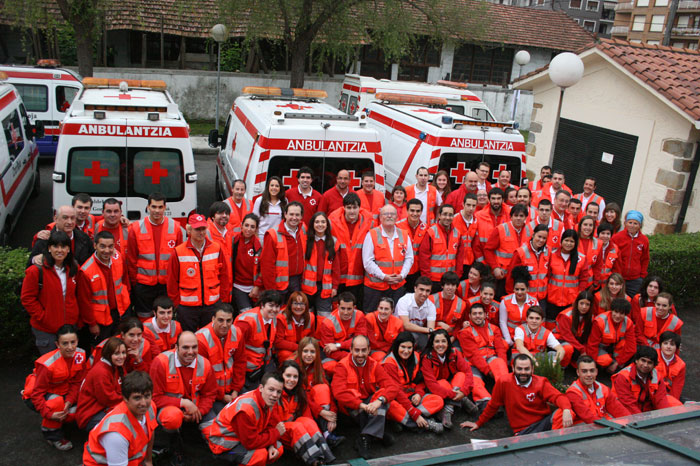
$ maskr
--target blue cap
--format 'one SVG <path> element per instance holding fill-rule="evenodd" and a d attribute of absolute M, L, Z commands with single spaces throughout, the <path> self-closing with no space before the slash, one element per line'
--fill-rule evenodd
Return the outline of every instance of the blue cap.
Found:
<path fill-rule="evenodd" d="M 643 218 L 644 218 L 642 213 L 636 210 L 630 210 L 626 215 L 625 219 L 628 220 L 635 220 L 641 224 L 643 223 Z"/>

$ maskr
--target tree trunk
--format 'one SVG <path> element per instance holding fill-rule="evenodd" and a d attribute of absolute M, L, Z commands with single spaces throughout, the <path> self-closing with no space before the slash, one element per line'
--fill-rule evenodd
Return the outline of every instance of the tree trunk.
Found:
<path fill-rule="evenodd" d="M 304 72 L 305 70 L 305 63 L 306 57 L 309 52 L 309 45 L 302 44 L 297 41 L 295 41 L 290 49 L 291 58 L 290 81 L 290 87 L 295 88 L 301 88 L 304 86 L 305 76 Z"/>
<path fill-rule="evenodd" d="M 89 77 L 93 76 L 93 46 L 92 39 L 89 31 L 84 31 L 78 32 L 76 27 L 76 38 L 77 54 L 79 73 L 82 77 Z"/>

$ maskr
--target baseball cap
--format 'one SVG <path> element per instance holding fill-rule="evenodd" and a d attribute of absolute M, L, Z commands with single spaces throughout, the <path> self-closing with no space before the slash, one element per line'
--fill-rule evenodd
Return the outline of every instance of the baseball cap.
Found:
<path fill-rule="evenodd" d="M 206 220 L 206 219 L 203 215 L 199 214 L 193 214 L 189 216 L 188 223 L 192 228 L 197 228 L 206 227 L 208 226 Z"/>

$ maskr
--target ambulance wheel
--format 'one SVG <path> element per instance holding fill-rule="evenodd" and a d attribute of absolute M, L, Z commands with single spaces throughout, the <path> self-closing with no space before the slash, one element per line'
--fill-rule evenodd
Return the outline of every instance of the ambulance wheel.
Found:
<path fill-rule="evenodd" d="M 216 169 L 215 190 L 216 199 L 220 201 L 225 199 L 224 198 L 223 193 L 221 189 L 219 171 L 218 166 Z"/>
<path fill-rule="evenodd" d="M 39 170 L 37 170 L 34 175 L 33 185 L 32 190 L 30 194 L 30 198 L 35 198 L 39 196 L 40 192 L 40 174 Z"/>

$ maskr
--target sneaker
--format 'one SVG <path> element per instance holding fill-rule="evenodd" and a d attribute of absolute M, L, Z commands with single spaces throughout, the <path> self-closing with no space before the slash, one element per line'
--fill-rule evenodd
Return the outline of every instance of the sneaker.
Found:
<path fill-rule="evenodd" d="M 427 418 L 428 427 L 427 425 L 427 430 L 433 432 L 437 434 L 442 434 L 444 430 L 444 426 L 443 424 L 436 421 L 431 418 Z"/>
<path fill-rule="evenodd" d="M 451 429 L 453 425 L 452 420 L 452 415 L 454 412 L 453 406 L 446 404 L 443 408 L 441 412 L 441 421 L 445 429 Z"/>
<path fill-rule="evenodd" d="M 462 407 L 468 415 L 472 416 L 476 415 L 479 411 L 479 409 L 476 404 L 473 403 L 469 398 L 465 396 L 466 397 L 462 398 L 460 402 Z"/>
<path fill-rule="evenodd" d="M 339 436 L 333 433 L 329 433 L 327 437 L 326 438 L 326 443 L 328 444 L 329 448 L 334 449 L 344 442 L 344 440 L 347 438 L 343 436 Z"/>
<path fill-rule="evenodd" d="M 370 439 L 368 435 L 360 435 L 355 442 L 355 448 L 358 452 L 359 456 L 365 459 L 371 459 L 372 457 L 370 450 Z"/>
<path fill-rule="evenodd" d="M 47 440 L 47 443 L 55 448 L 60 451 L 67 451 L 72 449 L 73 447 L 73 443 L 68 440 L 64 438 L 63 439 L 55 441 Z"/>
<path fill-rule="evenodd" d="M 395 438 L 389 433 L 385 430 L 384 434 L 381 440 L 382 445 L 386 447 L 388 447 L 394 444 L 395 442 Z"/>

